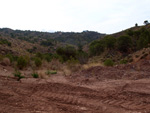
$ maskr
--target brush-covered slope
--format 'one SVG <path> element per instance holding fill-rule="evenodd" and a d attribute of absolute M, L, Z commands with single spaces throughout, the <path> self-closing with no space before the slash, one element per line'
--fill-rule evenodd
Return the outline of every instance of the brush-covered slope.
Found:
<path fill-rule="evenodd" d="M 122 62 L 131 62 L 135 61 L 135 56 L 134 54 L 138 51 L 143 51 L 141 52 L 138 52 L 138 55 L 136 55 L 137 59 L 139 57 L 143 58 L 145 57 L 142 55 L 146 54 L 145 56 L 148 56 L 150 53 L 148 52 L 143 52 L 145 50 L 147 50 L 143 48 L 149 48 L 150 46 L 150 24 L 143 26 L 136 26 L 120 32 L 113 34 L 105 36 L 105 37 L 98 40 L 92 42 L 89 46 L 89 51 L 91 56 L 101 56 L 101 61 L 105 61 L 107 59 L 111 59 L 115 62 L 121 62 L 121 60 L 125 60 Z"/>

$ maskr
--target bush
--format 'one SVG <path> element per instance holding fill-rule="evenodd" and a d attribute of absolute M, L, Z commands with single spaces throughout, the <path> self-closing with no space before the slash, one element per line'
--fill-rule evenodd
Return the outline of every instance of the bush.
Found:
<path fill-rule="evenodd" d="M 0 61 L 2 61 L 4 57 L 4 56 L 0 54 Z"/>
<path fill-rule="evenodd" d="M 71 59 L 67 61 L 67 68 L 72 72 L 76 72 L 80 70 L 82 68 L 80 64 L 79 65 L 79 61 L 73 58 L 71 58 Z"/>
<path fill-rule="evenodd" d="M 53 70 L 62 70 L 63 65 L 62 64 L 58 59 L 52 59 L 52 60 L 49 64 L 50 68 Z"/>
<path fill-rule="evenodd" d="M 36 58 L 35 57 L 34 62 L 36 66 L 36 67 L 40 67 L 42 64 L 42 62 L 40 58 Z"/>
<path fill-rule="evenodd" d="M 50 75 L 51 74 L 50 70 L 47 70 L 45 73 L 45 74 Z"/>
<path fill-rule="evenodd" d="M 48 75 L 53 74 L 57 74 L 57 71 L 55 70 L 49 71 L 51 70 L 47 70 L 46 74 Z"/>
<path fill-rule="evenodd" d="M 22 56 L 20 56 L 17 61 L 17 67 L 20 69 L 22 69 L 27 66 L 27 60 Z"/>
<path fill-rule="evenodd" d="M 8 58 L 9 58 L 11 62 L 11 63 L 18 60 L 18 56 L 14 56 L 13 54 L 8 54 L 4 56 Z"/>
<path fill-rule="evenodd" d="M 53 40 L 45 40 L 47 41 L 43 41 L 39 44 L 41 45 L 46 46 L 53 46 Z"/>
<path fill-rule="evenodd" d="M 32 74 L 33 78 L 39 78 L 39 77 L 38 73 L 33 72 L 35 73 Z"/>
<path fill-rule="evenodd" d="M 104 65 L 107 66 L 113 66 L 114 64 L 114 63 L 111 59 L 107 59 L 106 61 L 105 59 Z"/>
<path fill-rule="evenodd" d="M 15 70 L 14 76 L 19 78 L 17 79 L 18 81 L 23 78 L 26 78 L 23 76 L 21 76 L 21 72 L 17 70 L 16 72 Z"/>
<path fill-rule="evenodd" d="M 40 58 L 42 60 L 44 56 L 43 55 L 42 53 L 38 52 L 37 54 L 36 52 L 36 57 Z"/>
<path fill-rule="evenodd" d="M 67 62 L 65 61 L 70 60 L 71 57 L 76 58 L 77 52 L 77 51 L 74 47 L 70 46 L 66 46 L 66 47 L 57 48 L 56 53 L 60 56 L 61 56 L 64 62 Z"/>
<path fill-rule="evenodd" d="M 55 71 L 50 71 L 50 74 L 57 74 L 57 71 L 53 70 Z"/>
<path fill-rule="evenodd" d="M 127 64 L 127 60 L 124 59 L 120 61 L 120 64 Z"/>
<path fill-rule="evenodd" d="M 52 58 L 52 54 L 44 54 L 44 58 L 47 62 L 51 62 Z"/>
<path fill-rule="evenodd" d="M 7 44 L 5 45 L 11 46 L 11 42 L 7 41 L 9 40 L 4 39 L 0 39 L 0 44 Z"/>
<path fill-rule="evenodd" d="M 81 65 L 82 64 L 86 64 L 88 61 L 88 54 L 85 52 L 78 52 L 77 58 Z"/>

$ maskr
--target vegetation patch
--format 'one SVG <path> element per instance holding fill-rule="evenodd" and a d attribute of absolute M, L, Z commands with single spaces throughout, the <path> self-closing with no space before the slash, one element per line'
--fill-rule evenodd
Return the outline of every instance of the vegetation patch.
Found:
<path fill-rule="evenodd" d="M 129 62 L 125 59 L 122 59 L 120 62 L 120 64 L 127 64 Z"/>
<path fill-rule="evenodd" d="M 105 66 L 113 66 L 114 64 L 115 63 L 111 60 L 113 59 L 106 59 L 104 63 Z"/>
<path fill-rule="evenodd" d="M 19 80 L 26 77 L 22 76 L 20 71 L 16 70 L 13 74 L 15 74 L 13 75 L 19 79 L 16 80 L 20 81 Z"/>
<path fill-rule="evenodd" d="M 22 56 L 20 56 L 17 61 L 17 67 L 20 69 L 22 69 L 26 67 L 27 65 L 27 59 L 26 59 Z"/>
<path fill-rule="evenodd" d="M 57 74 L 57 71 L 55 70 L 47 70 L 46 74 L 48 75 L 53 74 Z"/>
<path fill-rule="evenodd" d="M 32 77 L 35 78 L 39 78 L 39 77 L 38 73 L 34 72 L 33 74 L 32 72 Z"/>
<path fill-rule="evenodd" d="M 5 45 L 11 46 L 11 42 L 7 41 L 9 40 L 4 39 L 0 39 L 0 44 L 7 44 Z"/>

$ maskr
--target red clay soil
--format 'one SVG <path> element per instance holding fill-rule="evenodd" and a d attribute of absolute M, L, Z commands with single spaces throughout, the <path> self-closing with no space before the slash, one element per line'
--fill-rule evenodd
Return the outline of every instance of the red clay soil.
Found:
<path fill-rule="evenodd" d="M 150 72 L 150 64 L 145 61 L 139 64 L 141 67 L 132 64 L 128 65 L 112 67 L 94 67 L 92 68 L 73 75 L 69 77 L 58 76 L 54 76 L 48 79 L 42 79 L 26 78 L 20 80 L 22 81 L 18 81 L 13 77 L 8 77 L 3 75 L 3 73 L 0 74 L 0 113 L 150 113 L 150 78 L 149 80 Z"/>

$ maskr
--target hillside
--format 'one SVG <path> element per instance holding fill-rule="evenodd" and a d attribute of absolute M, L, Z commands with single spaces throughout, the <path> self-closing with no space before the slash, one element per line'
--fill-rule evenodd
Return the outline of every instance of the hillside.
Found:
<path fill-rule="evenodd" d="M 67 44 L 76 45 L 74 46 L 82 45 L 82 46 L 88 43 L 92 42 L 92 41 L 104 36 L 105 36 L 105 34 L 97 33 L 99 32 L 89 31 L 84 31 L 80 33 L 70 32 L 59 32 L 51 33 L 45 32 L 31 31 L 27 30 L 29 31 L 14 30 L 7 28 L 1 28 L 0 31 L 0 36 L 7 37 L 9 37 L 13 38 L 27 41 L 31 43 L 38 43 L 42 45 L 51 46 L 56 44 L 53 43 L 59 42 Z M 46 41 L 50 42 L 48 43 L 43 42 L 42 44 L 42 41 Z"/>
<path fill-rule="evenodd" d="M 144 51 L 147 50 L 149 49 L 143 49 L 145 48 L 149 48 L 150 46 L 150 25 L 148 24 L 149 25 L 140 26 L 136 26 L 125 30 L 120 32 L 105 36 L 105 37 L 94 41 L 88 46 L 89 50 L 88 50 L 90 55 L 95 59 L 94 57 L 97 56 L 99 56 L 99 60 L 102 62 L 103 62 L 108 59 L 112 59 L 115 63 L 123 62 L 125 63 L 129 62 L 133 62 L 134 61 L 136 52 L 138 51 L 142 51 L 144 52 L 138 52 L 139 54 L 135 57 L 138 57 L 138 59 L 144 55 L 146 55 L 146 56 L 150 54 L 149 51 Z"/>
<path fill-rule="evenodd" d="M 69 32 L 60 32 L 50 33 L 46 32 L 30 31 L 13 30 L 8 28 L 1 28 L 0 31 L 0 54 L 6 54 L 23 55 L 27 55 L 27 54 L 40 52 L 41 53 L 55 53 L 58 46 L 59 47 L 68 45 L 72 45 L 77 47 L 78 45 L 83 46 L 88 43 L 92 42 L 92 41 L 102 37 L 106 34 L 102 34 L 95 32 L 89 31 L 85 31 L 81 33 Z M 5 44 L 5 41 L 11 43 L 11 46 L 7 44 Z"/>

